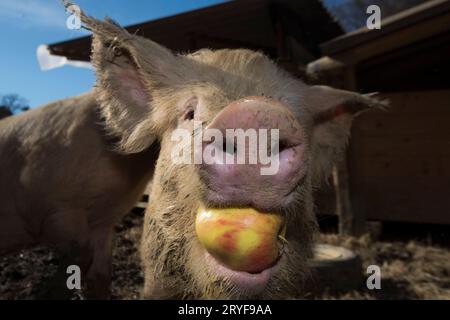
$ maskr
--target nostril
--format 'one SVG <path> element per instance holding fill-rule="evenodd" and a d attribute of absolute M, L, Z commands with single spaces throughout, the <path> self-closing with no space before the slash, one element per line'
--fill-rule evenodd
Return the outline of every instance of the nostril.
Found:
<path fill-rule="evenodd" d="M 279 150 L 280 154 L 283 150 L 290 148 L 290 147 L 287 142 L 288 141 L 281 140 L 279 143 Z"/>
<path fill-rule="evenodd" d="M 227 150 L 227 140 L 225 139 L 223 139 L 222 146 L 222 150 L 225 154 Z"/>
<path fill-rule="evenodd" d="M 278 153 L 282 153 L 283 151 L 294 147 L 294 145 L 288 141 L 286 140 L 280 140 L 278 144 Z"/>
<path fill-rule="evenodd" d="M 225 153 L 235 154 L 237 151 L 236 144 L 231 141 L 228 139 L 224 138 L 223 140 L 222 147 L 222 151 Z"/>

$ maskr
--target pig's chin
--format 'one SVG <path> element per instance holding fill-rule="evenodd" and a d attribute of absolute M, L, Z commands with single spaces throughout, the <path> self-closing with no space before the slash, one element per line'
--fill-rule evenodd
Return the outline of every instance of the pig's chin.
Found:
<path fill-rule="evenodd" d="M 232 285 L 235 290 L 239 290 L 241 295 L 252 296 L 260 294 L 266 287 L 272 276 L 280 264 L 279 259 L 270 267 L 258 273 L 251 273 L 233 270 L 222 264 L 205 250 L 205 260 L 208 267 L 213 274 L 218 278 L 226 281 Z"/>

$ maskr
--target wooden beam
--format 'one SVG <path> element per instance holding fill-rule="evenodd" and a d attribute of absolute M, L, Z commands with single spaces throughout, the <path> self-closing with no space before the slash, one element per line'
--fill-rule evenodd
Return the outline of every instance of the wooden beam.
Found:
<path fill-rule="evenodd" d="M 339 233 L 345 235 L 355 235 L 355 221 L 351 204 L 350 197 L 349 185 L 348 183 L 349 179 L 348 172 L 345 159 L 341 161 L 334 166 L 332 174 L 333 181 L 333 185 L 335 189 L 336 215 L 337 214 L 339 218 Z"/>
<path fill-rule="evenodd" d="M 379 30 L 370 30 L 365 27 L 350 33 L 340 36 L 322 44 L 321 46 L 323 54 L 331 56 L 347 62 L 353 64 L 357 63 L 392 50 L 406 46 L 418 41 L 429 38 L 434 35 L 450 30 L 450 24 L 448 23 L 450 16 L 450 0 L 435 0 L 429 1 L 382 20 L 382 28 Z"/>

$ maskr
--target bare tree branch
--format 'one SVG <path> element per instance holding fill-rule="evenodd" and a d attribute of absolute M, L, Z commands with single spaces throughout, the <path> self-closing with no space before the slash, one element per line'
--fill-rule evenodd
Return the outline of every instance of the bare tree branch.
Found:
<path fill-rule="evenodd" d="M 6 94 L 8 95 L 3 95 L 0 100 L 0 107 L 6 108 L 10 110 L 13 114 L 21 112 L 26 111 L 29 109 L 28 101 L 24 98 L 20 96 L 17 94 Z"/>

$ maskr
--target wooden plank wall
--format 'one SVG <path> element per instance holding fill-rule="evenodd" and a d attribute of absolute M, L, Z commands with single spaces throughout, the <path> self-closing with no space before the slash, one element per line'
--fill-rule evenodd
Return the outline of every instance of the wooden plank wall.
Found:
<path fill-rule="evenodd" d="M 349 164 L 351 179 L 352 204 L 356 214 L 362 210 L 369 220 L 398 221 L 450 224 L 450 90 L 385 94 L 392 101 L 392 107 L 386 112 L 373 112 L 365 114 L 355 121 L 352 135 L 359 137 L 351 141 Z"/>

